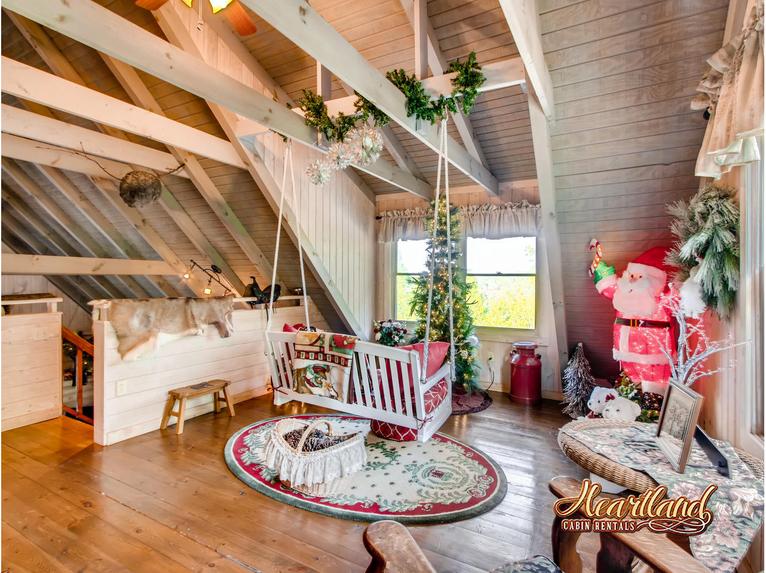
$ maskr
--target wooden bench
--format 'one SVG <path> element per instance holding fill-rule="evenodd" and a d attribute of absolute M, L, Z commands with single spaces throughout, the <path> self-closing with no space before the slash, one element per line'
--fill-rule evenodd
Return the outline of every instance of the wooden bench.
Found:
<path fill-rule="evenodd" d="M 229 381 L 217 379 L 191 385 L 184 387 L 168 391 L 169 397 L 161 423 L 161 429 L 163 430 L 167 428 L 171 416 L 177 416 L 177 423 L 176 434 L 182 434 L 184 426 L 184 418 L 186 403 L 187 399 L 210 394 L 213 394 L 214 406 L 214 410 L 217 414 L 221 410 L 220 401 L 222 400 L 226 403 L 230 416 L 235 416 L 234 406 L 228 391 Z M 178 410 L 174 410 L 175 405 L 178 400 L 179 406 Z"/>

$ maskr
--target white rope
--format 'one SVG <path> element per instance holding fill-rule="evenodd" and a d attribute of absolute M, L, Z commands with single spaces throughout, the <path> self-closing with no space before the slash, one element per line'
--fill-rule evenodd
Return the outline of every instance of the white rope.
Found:
<path fill-rule="evenodd" d="M 300 205 L 297 197 L 293 164 L 292 159 L 292 146 L 289 140 L 285 146 L 283 158 L 283 169 L 282 182 L 280 188 L 280 198 L 275 250 L 270 294 L 266 332 L 270 330 L 273 320 L 274 288 L 280 252 L 280 243 L 286 191 L 287 175 L 289 165 L 293 199 L 293 206 L 296 214 L 300 214 Z M 296 216 L 296 232 L 298 236 L 298 245 L 300 264 L 301 280 L 306 326 L 310 327 L 307 292 L 306 287 L 300 224 Z M 269 349 L 267 343 L 267 355 Z"/>
<path fill-rule="evenodd" d="M 305 277 L 303 249 L 302 246 L 302 234 L 300 220 L 301 211 L 299 198 L 300 194 L 296 192 L 295 177 L 292 156 L 292 146 L 290 145 L 289 157 L 291 182 L 293 198 L 293 206 L 296 218 L 296 227 L 295 231 L 298 237 L 298 244 L 300 268 L 303 302 L 306 327 L 310 330 L 311 326 L 310 321 L 308 299 Z"/>
<path fill-rule="evenodd" d="M 426 321 L 424 347 L 424 362 L 421 374 L 421 382 L 425 382 L 428 369 L 431 319 L 433 300 L 435 265 L 435 246 L 439 214 L 439 205 L 441 189 L 442 167 L 444 168 L 447 233 L 448 263 L 448 291 L 450 342 L 450 378 L 454 383 L 455 377 L 455 364 L 454 340 L 452 280 L 453 269 L 451 236 L 449 190 L 449 167 L 447 143 L 448 139 L 447 130 L 447 120 L 445 116 L 440 125 L 440 145 L 437 168 L 437 181 L 434 196 L 434 216 L 431 237 L 429 287 L 426 314 Z"/>

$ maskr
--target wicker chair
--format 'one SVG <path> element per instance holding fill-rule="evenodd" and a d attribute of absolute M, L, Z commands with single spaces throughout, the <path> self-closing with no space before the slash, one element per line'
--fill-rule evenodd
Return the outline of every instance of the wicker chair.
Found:
<path fill-rule="evenodd" d="M 708 568 L 691 556 L 688 537 L 661 535 L 643 530 L 629 533 L 601 533 L 601 549 L 597 557 L 597 571 L 606 571 L 613 573 L 636 571 L 636 558 L 645 564 L 637 567 L 667 573 L 710 573 Z M 641 493 L 658 485 L 651 477 L 644 473 L 627 467 L 596 453 L 574 438 L 560 431 L 558 437 L 558 442 L 563 452 L 578 465 L 590 472 L 637 493 Z M 562 531 L 559 517 L 554 522 L 552 530 L 553 559 L 560 568 L 568 573 L 581 571 L 580 559 L 575 547 L 580 533 Z M 550 491 L 559 498 L 576 496 L 580 491 L 581 481 L 572 478 L 556 477 L 549 484 Z M 569 423 L 566 427 L 576 430 L 584 430 L 595 425 L 622 428 L 630 426 L 632 422 L 593 420 L 580 420 Z M 737 453 L 759 480 L 763 480 L 764 470 L 762 461 L 747 453 L 737 449 Z"/>

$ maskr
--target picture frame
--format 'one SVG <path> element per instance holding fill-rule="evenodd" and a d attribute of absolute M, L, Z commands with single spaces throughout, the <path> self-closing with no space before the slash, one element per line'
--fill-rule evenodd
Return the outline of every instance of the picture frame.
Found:
<path fill-rule="evenodd" d="M 659 418 L 656 438 L 656 442 L 661 451 L 665 454 L 674 470 L 679 473 L 684 473 L 685 468 L 691 449 L 703 400 L 701 395 L 689 388 L 671 381 L 668 386 Z"/>

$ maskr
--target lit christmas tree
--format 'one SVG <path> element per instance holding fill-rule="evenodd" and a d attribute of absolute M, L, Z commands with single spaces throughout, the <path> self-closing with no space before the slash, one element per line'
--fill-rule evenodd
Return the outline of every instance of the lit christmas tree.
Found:
<path fill-rule="evenodd" d="M 466 281 L 465 272 L 458 266 L 460 234 L 460 224 L 457 217 L 457 208 L 451 208 L 450 219 L 452 245 L 447 243 L 446 202 L 441 198 L 439 206 L 439 216 L 435 240 L 431 239 L 433 219 L 429 219 L 428 261 L 429 269 L 431 253 L 435 254 L 435 268 L 430 330 L 430 341 L 450 342 L 448 279 L 448 261 L 452 260 L 453 272 L 453 303 L 452 307 L 454 330 L 455 354 L 455 385 L 463 387 L 468 393 L 479 389 L 477 372 L 476 355 L 478 340 L 474 333 L 473 319 L 470 307 L 471 286 Z M 411 279 L 414 289 L 412 297 L 411 312 L 421 319 L 415 332 L 416 339 L 424 340 L 425 336 L 429 286 L 429 274 L 425 273 Z"/>

